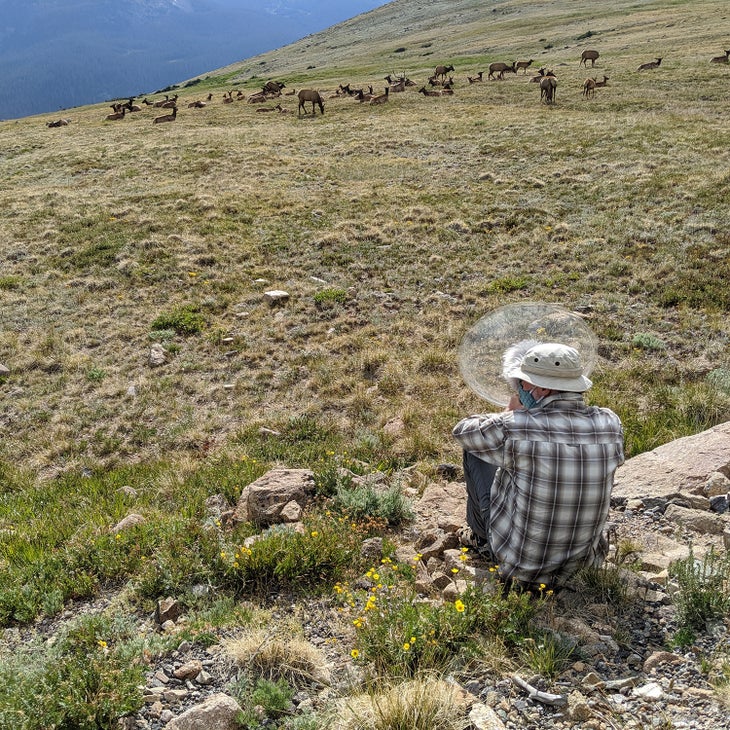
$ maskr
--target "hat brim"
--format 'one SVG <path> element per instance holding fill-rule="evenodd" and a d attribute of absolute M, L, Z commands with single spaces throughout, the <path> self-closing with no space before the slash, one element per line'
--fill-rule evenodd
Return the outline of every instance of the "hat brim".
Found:
<path fill-rule="evenodd" d="M 552 377 L 534 373 L 524 372 L 521 367 L 517 367 L 509 371 L 509 377 L 523 380 L 535 386 L 555 390 L 569 392 L 584 392 L 590 389 L 592 385 L 592 381 L 588 378 L 582 375 L 574 377 Z"/>

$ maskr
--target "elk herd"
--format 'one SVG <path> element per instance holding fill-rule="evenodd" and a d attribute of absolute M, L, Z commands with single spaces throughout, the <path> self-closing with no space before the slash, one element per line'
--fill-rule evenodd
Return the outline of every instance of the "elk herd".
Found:
<path fill-rule="evenodd" d="M 279 99 L 283 96 L 298 96 L 298 116 L 310 114 L 307 105 L 311 105 L 311 114 L 315 116 L 318 108 L 322 116 L 325 110 L 323 93 L 315 89 L 287 90 L 284 82 L 274 80 L 265 82 L 260 91 L 246 95 L 242 90 L 224 92 L 219 102 L 226 104 L 241 102 L 258 105 L 274 100 L 278 102 L 275 106 L 259 106 L 257 112 L 292 113 L 291 109 L 284 108 Z M 401 93 L 417 85 L 403 73 L 397 76 L 393 72 L 382 79 L 387 83 L 382 93 L 374 92 L 373 87 L 353 89 L 350 84 L 341 84 L 330 98 L 349 97 L 362 104 L 380 105 L 388 102 L 392 94 Z M 145 98 L 137 105 L 133 96 L 124 102 L 114 102 L 111 106 L 112 112 L 104 117 L 104 121 L 120 121 L 133 113 L 140 112 L 146 107 L 169 111 L 152 119 L 153 125 L 177 120 L 179 94 L 175 94 L 172 98 L 166 94 L 164 98 L 152 102 Z M 455 84 L 453 74 L 456 68 L 451 64 L 438 65 L 418 92 L 427 97 L 453 96 Z M 505 62 L 491 62 L 486 70 L 486 81 L 500 82 L 505 80 L 505 74 L 517 74 L 520 70 L 525 77 L 534 59 Z M 542 67 L 528 80 L 539 85 L 541 102 L 550 106 L 556 102 L 557 77 L 554 71 Z M 594 98 L 597 89 L 608 86 L 609 77 L 605 73 L 600 81 L 597 76 L 586 78 L 581 87 L 581 94 L 586 99 Z M 594 49 L 584 49 L 578 65 L 587 69 L 589 60 L 593 69 L 600 57 L 599 51 Z M 211 91 L 204 100 L 196 99 L 186 104 L 188 109 L 201 109 L 215 102 Z M 663 58 L 659 57 L 640 65 L 636 71 L 643 72 L 654 70 L 661 66 Z M 730 50 L 725 50 L 723 55 L 712 57 L 709 63 L 730 65 Z M 483 83 L 485 71 L 481 70 L 472 75 L 465 76 L 469 85 Z M 45 123 L 47 127 L 58 127 L 67 126 L 71 120 L 62 118 Z"/>

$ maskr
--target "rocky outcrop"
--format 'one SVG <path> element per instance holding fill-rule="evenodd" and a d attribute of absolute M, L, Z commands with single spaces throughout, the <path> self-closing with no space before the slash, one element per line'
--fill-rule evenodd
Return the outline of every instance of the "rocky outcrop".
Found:
<path fill-rule="evenodd" d="M 614 497 L 625 500 L 640 499 L 645 508 L 664 507 L 673 499 L 680 499 L 693 495 L 709 498 L 730 491 L 730 421 L 696 435 L 678 439 L 628 460 L 617 472 L 613 493 Z"/>
<path fill-rule="evenodd" d="M 291 523 L 299 520 L 303 510 L 315 495 L 314 473 L 310 470 L 277 468 L 271 470 L 244 488 L 235 509 L 234 518 L 238 521 L 248 521 L 263 527 L 284 522 Z"/>

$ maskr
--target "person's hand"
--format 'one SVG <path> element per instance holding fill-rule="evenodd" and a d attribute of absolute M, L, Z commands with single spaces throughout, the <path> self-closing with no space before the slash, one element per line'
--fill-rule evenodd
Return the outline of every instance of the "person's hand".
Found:
<path fill-rule="evenodd" d="M 524 407 L 520 401 L 517 393 L 513 393 L 511 396 L 507 406 L 505 410 L 511 411 L 519 409 L 524 409 Z"/>

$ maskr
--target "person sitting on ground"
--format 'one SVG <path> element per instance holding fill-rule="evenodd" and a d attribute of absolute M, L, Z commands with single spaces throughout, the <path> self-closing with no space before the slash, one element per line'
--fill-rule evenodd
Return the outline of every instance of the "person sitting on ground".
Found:
<path fill-rule="evenodd" d="M 579 568 L 601 565 L 609 546 L 603 532 L 608 515 L 615 471 L 624 460 L 622 422 L 612 410 L 584 404 L 583 393 L 591 387 L 576 349 L 559 343 L 542 343 L 526 340 L 508 349 L 503 356 L 503 375 L 515 391 L 503 413 L 470 416 L 457 423 L 452 434 L 464 450 L 463 460 L 467 494 L 467 525 L 461 532 L 462 543 L 474 547 L 494 563 L 505 582 L 530 589 L 562 587 Z"/>

